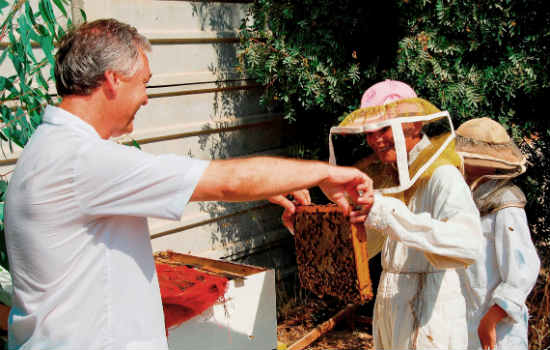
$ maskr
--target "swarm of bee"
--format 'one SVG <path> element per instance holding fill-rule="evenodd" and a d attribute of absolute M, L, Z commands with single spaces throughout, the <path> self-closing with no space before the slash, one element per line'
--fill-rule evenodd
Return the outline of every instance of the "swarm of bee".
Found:
<path fill-rule="evenodd" d="M 310 205 L 297 207 L 295 222 L 295 243 L 298 269 L 300 281 L 303 287 L 311 291 L 320 297 L 327 295 L 333 296 L 349 303 L 362 304 L 372 298 L 372 290 L 366 254 L 366 240 L 364 232 L 351 225 L 348 220 L 335 205 Z"/>

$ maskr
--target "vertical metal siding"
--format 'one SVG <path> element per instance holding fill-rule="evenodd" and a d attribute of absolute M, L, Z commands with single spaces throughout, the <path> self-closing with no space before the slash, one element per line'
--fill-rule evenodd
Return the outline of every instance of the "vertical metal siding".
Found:
<path fill-rule="evenodd" d="M 86 12 L 88 21 L 110 17 L 132 24 L 152 42 L 153 50 L 149 56 L 153 75 L 148 87 L 149 103 L 138 112 L 135 122 L 135 131 L 130 136 L 141 144 L 144 151 L 155 153 L 172 153 L 206 159 L 214 159 L 262 154 L 284 155 L 286 146 L 281 138 L 285 125 L 280 115 L 269 113 L 259 106 L 261 86 L 245 77 L 237 71 L 238 29 L 251 1 L 217 1 L 111 0 L 72 0 L 72 17 L 79 15 L 81 8 Z M 154 250 L 172 249 L 176 251 L 214 258 L 238 259 L 272 267 L 292 264 L 286 251 L 289 243 L 289 235 L 280 222 L 281 209 L 262 201 L 247 203 L 190 203 L 179 222 L 149 219 Z M 20 151 L 16 146 L 12 153 L 3 142 L 3 154 L 0 158 L 0 174 L 6 174 L 13 168 Z M 0 74 L 8 74 L 13 68 L 3 63 Z M 55 94 L 55 87 L 51 85 L 50 93 Z M 36 48 L 37 57 L 43 54 Z M 129 136 L 119 141 L 130 141 Z M 39 0 L 29 0 L 35 4 Z"/>

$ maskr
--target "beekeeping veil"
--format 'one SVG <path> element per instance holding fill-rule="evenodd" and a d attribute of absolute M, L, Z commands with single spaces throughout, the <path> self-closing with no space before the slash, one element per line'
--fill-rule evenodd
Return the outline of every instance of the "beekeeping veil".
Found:
<path fill-rule="evenodd" d="M 455 134 L 448 111 L 441 111 L 428 101 L 418 98 L 407 98 L 398 100 L 382 105 L 377 105 L 358 109 L 346 117 L 338 126 L 331 128 L 329 139 L 330 163 L 342 165 L 353 165 L 365 172 L 373 179 L 375 191 L 397 197 L 407 202 L 421 181 L 429 178 L 435 169 L 440 165 L 449 164 L 460 167 L 461 160 L 454 150 L 454 142 Z M 380 147 L 377 151 L 365 140 L 368 133 L 391 133 L 392 141 L 383 146 L 384 152 L 395 152 L 395 161 L 390 162 L 380 158 Z M 406 138 L 412 131 L 422 138 L 415 146 L 407 151 Z"/>
<path fill-rule="evenodd" d="M 472 182 L 469 186 L 474 190 L 482 179 L 500 179 L 504 183 L 513 178 L 525 172 L 527 160 L 510 137 L 503 126 L 497 122 L 485 117 L 470 120 L 462 124 L 457 130 L 457 151 L 464 160 L 465 165 L 486 168 L 495 169 L 497 173 L 482 176 Z"/>

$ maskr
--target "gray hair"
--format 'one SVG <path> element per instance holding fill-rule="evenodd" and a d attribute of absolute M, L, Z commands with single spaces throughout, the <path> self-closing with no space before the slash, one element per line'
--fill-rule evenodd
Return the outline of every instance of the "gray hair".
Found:
<path fill-rule="evenodd" d="M 139 52 L 151 51 L 151 46 L 148 40 L 132 26 L 113 19 L 100 19 L 83 25 L 67 33 L 62 39 L 56 54 L 55 75 L 57 91 L 60 96 L 75 95 L 88 96 L 106 80 L 103 74 L 107 71 L 114 71 L 126 77 L 132 76 L 143 63 Z"/>

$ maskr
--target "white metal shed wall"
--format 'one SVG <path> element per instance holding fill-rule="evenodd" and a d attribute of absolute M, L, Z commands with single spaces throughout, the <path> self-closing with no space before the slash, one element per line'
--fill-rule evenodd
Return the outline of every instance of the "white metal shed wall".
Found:
<path fill-rule="evenodd" d="M 149 60 L 153 75 L 148 88 L 149 103 L 138 112 L 131 137 L 140 143 L 144 151 L 155 153 L 172 153 L 206 159 L 213 159 L 261 154 L 285 154 L 285 146 L 282 136 L 286 126 L 280 115 L 268 113 L 258 105 L 261 86 L 243 77 L 236 69 L 238 41 L 236 37 L 238 28 L 248 8 L 247 2 L 225 1 L 103 0 L 73 0 L 73 6 L 83 8 L 89 21 L 100 18 L 112 17 L 133 25 L 150 40 L 154 47 Z M 181 220 L 177 222 L 149 219 L 154 250 L 172 250 L 212 258 L 224 258 L 283 269 L 293 265 L 289 235 L 280 222 L 281 209 L 266 202 L 236 203 L 190 203 Z M 17 157 L 17 151 L 0 162 L 2 172 L 12 167 Z"/>

